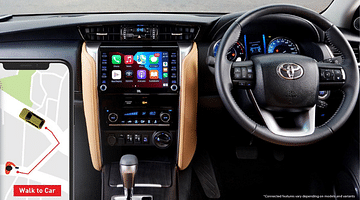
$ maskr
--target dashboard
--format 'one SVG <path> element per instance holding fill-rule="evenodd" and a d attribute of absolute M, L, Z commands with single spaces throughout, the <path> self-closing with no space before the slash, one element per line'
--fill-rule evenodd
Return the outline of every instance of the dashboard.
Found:
<path fill-rule="evenodd" d="M 156 161 L 156 167 L 150 165 L 142 165 L 152 170 L 149 174 L 162 175 L 162 170 L 166 172 L 162 178 L 139 179 L 154 187 L 159 198 L 176 194 L 176 181 L 177 171 L 185 169 L 189 166 L 198 143 L 197 139 L 222 141 L 222 145 L 230 141 L 225 135 L 220 137 L 219 133 L 235 130 L 233 123 L 220 100 L 213 74 L 214 67 L 206 61 L 208 57 L 216 57 L 224 34 L 233 21 L 244 13 L 224 14 L 199 14 L 127 13 L 93 14 L 32 16 L 31 22 L 24 16 L 16 16 L 8 22 L 0 22 L 0 43 L 1 53 L 0 58 L 4 60 L 23 60 L 40 59 L 65 61 L 72 68 L 74 88 L 74 130 L 73 169 L 82 169 L 73 175 L 74 197 L 93 199 L 93 193 L 98 198 L 103 190 L 109 200 L 114 193 L 120 192 L 118 179 L 109 178 L 110 174 L 118 169 L 113 167 L 119 160 L 122 153 L 136 152 L 139 156 L 139 160 Z M 325 33 L 308 21 L 289 15 L 273 15 L 260 18 L 242 29 L 241 35 L 227 52 L 227 60 L 234 62 L 249 61 L 253 56 L 265 54 L 293 54 L 311 57 L 319 62 L 341 57 L 339 53 L 328 44 Z M 319 124 L 326 122 L 336 111 L 342 100 L 341 90 L 320 90 L 316 116 Z M 251 101 L 247 95 L 236 87 L 233 91 L 240 106 L 256 120 L 256 114 L 249 105 Z M 346 36 L 352 44 L 355 53 L 358 52 L 360 40 L 356 34 L 345 30 Z M 110 182 L 115 186 L 99 184 Z M 150 191 L 145 188 L 144 192 Z"/>

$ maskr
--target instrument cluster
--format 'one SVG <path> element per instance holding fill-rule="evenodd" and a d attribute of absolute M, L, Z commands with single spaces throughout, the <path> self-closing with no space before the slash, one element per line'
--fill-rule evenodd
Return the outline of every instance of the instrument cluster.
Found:
<path fill-rule="evenodd" d="M 226 55 L 229 61 L 242 61 L 249 60 L 252 56 L 260 54 L 285 53 L 294 54 L 300 54 L 300 51 L 296 42 L 289 38 L 282 36 L 273 37 L 269 35 L 261 34 L 263 35 L 243 35 L 229 50 Z M 221 39 L 217 41 L 212 45 L 212 51 L 215 58 L 221 42 Z"/>

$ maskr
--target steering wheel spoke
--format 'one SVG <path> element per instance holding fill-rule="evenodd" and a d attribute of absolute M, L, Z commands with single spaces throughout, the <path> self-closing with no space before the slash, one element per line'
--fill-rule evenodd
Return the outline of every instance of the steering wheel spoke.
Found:
<path fill-rule="evenodd" d="M 253 87 L 255 83 L 255 72 L 253 64 L 254 63 L 250 60 L 250 61 L 235 62 L 232 64 L 231 71 L 231 75 L 233 86 L 237 88 L 248 89 Z"/>

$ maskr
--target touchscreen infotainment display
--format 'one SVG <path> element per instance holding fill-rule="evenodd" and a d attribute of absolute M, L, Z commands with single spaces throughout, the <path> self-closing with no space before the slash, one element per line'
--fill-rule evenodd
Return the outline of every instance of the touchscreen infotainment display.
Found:
<path fill-rule="evenodd" d="M 160 49 L 122 49 L 109 49 L 101 51 L 101 62 L 99 67 L 100 89 L 102 91 L 107 91 L 117 89 L 117 91 L 128 91 L 132 89 L 167 89 L 172 85 L 177 83 L 178 69 L 177 64 L 177 51 L 169 49 L 168 50 Z"/>

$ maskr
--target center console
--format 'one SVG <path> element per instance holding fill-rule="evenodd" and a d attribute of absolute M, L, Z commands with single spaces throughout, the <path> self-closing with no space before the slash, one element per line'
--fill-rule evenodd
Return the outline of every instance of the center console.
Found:
<path fill-rule="evenodd" d="M 131 154 L 137 157 L 138 161 L 136 176 L 134 180 L 134 195 L 149 195 L 156 199 L 163 199 L 167 196 L 176 198 L 177 185 L 176 176 L 177 169 L 185 169 L 189 164 L 195 151 L 196 143 L 197 74 L 197 47 L 195 43 L 156 43 L 145 43 L 141 46 L 137 43 L 124 43 L 119 47 L 113 43 L 89 42 L 83 44 L 82 55 L 82 86 L 85 116 L 91 157 L 95 169 L 101 171 L 102 177 L 102 199 L 122 199 L 124 195 L 124 185 L 122 176 L 120 175 L 119 160 L 124 154 Z"/>
<path fill-rule="evenodd" d="M 179 46 L 110 46 L 102 45 L 98 47 L 97 78 L 97 85 L 101 151 L 103 167 L 104 193 L 104 199 L 113 198 L 122 194 L 123 182 L 119 172 L 119 160 L 121 156 L 128 153 L 136 155 L 139 159 L 138 173 L 134 183 L 135 187 L 134 193 L 152 195 L 159 192 L 160 188 L 168 188 L 173 185 L 175 172 L 179 123 L 180 66 L 179 62 Z"/>

